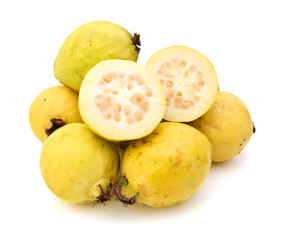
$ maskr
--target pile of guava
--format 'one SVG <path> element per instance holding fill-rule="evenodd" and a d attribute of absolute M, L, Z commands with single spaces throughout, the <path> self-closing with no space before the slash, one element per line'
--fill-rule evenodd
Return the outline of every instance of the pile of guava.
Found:
<path fill-rule="evenodd" d="M 137 63 L 141 45 L 139 34 L 131 34 L 119 25 L 105 21 L 96 21 L 82 25 L 69 35 L 62 45 L 54 62 L 54 76 L 62 85 L 54 86 L 44 90 L 33 101 L 29 110 L 29 119 L 31 128 L 34 134 L 42 143 L 40 159 L 40 170 L 47 187 L 59 198 L 70 203 L 81 204 L 93 202 L 98 204 L 115 198 L 126 205 L 140 203 L 155 207 L 173 206 L 190 198 L 202 186 L 210 171 L 213 162 L 222 162 L 231 159 L 241 152 L 256 130 L 246 105 L 232 93 L 220 91 L 215 69 L 211 62 L 199 52 L 186 46 L 176 45 L 159 50 L 153 54 L 145 65 Z"/>

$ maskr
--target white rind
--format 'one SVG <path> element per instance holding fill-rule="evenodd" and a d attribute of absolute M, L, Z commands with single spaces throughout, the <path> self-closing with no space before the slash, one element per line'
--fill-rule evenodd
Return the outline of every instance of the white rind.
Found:
<path fill-rule="evenodd" d="M 95 133 L 109 140 L 121 141 L 141 138 L 147 135 L 153 131 L 162 119 L 165 111 L 166 103 L 164 90 L 162 85 L 156 76 L 152 72 L 136 62 L 124 60 L 104 60 L 99 63 L 88 72 L 83 81 L 79 94 L 79 109 L 83 120 Z M 104 119 L 103 115 L 98 108 L 95 107 L 94 102 L 94 97 L 102 92 L 97 86 L 102 76 L 113 71 L 120 71 L 129 74 L 139 74 L 152 90 L 152 96 L 147 99 L 150 101 L 150 109 L 142 121 L 137 121 L 132 124 L 129 124 L 125 121 L 116 122 L 112 119 L 108 120 Z M 118 88 L 119 94 L 117 99 L 120 103 L 125 104 L 129 101 L 130 95 L 130 91 L 124 90 Z M 136 85 L 134 89 L 135 91 L 138 87 Z"/>

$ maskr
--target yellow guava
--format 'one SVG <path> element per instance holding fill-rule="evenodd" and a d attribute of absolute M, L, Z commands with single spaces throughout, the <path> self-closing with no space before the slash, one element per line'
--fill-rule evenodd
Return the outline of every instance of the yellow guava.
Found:
<path fill-rule="evenodd" d="M 212 144 L 213 148 L 213 162 L 220 162 L 228 160 L 240 153 L 249 141 L 254 131 L 254 126 L 249 112 L 245 104 L 237 97 L 231 93 L 225 92 L 218 92 L 215 102 L 207 112 L 196 120 L 189 123 L 207 136 Z"/>
<path fill-rule="evenodd" d="M 106 59 L 121 59 L 137 61 L 140 43 L 140 39 L 138 34 L 131 35 L 127 30 L 116 24 L 105 21 L 94 21 L 81 26 L 71 33 L 65 41 L 60 49 L 54 64 L 54 73 L 56 78 L 63 84 L 78 92 L 80 88 L 83 79 L 88 71 L 99 62 Z"/>
<path fill-rule="evenodd" d="M 124 203 L 131 204 L 136 202 L 155 207 L 165 207 L 177 204 L 191 197 L 199 188 L 205 180 L 209 172 L 211 165 L 211 145 L 208 139 L 200 132 L 194 128 L 184 123 L 165 122 L 159 124 L 157 128 L 148 136 L 131 142 L 127 148 L 123 158 L 122 167 L 122 175 L 126 180 L 119 181 L 114 185 L 112 193 L 120 200 Z"/>
<path fill-rule="evenodd" d="M 87 203 L 95 201 L 102 202 L 110 199 L 108 192 L 111 185 L 116 181 L 119 165 L 119 156 L 115 145 L 97 136 L 83 123 L 73 123 L 64 126 L 56 131 L 43 143 L 40 160 L 40 167 L 43 178 L 49 189 L 59 198 L 70 203 Z"/>
<path fill-rule="evenodd" d="M 29 118 L 30 126 L 35 136 L 43 143 L 49 135 L 58 128 L 66 124 L 78 122 L 82 122 L 78 107 L 78 94 L 72 90 L 65 86 L 55 86 L 47 89 L 42 92 L 35 98 L 30 107 L 29 112 Z"/>

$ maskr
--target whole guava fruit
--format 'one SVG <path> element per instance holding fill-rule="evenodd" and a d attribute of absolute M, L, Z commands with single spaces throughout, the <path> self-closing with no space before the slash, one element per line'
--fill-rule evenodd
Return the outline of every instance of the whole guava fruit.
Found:
<path fill-rule="evenodd" d="M 46 89 L 39 94 L 33 101 L 30 107 L 29 112 L 29 118 L 30 126 L 35 136 L 43 143 L 49 135 L 58 128 L 66 124 L 80 122 L 82 122 L 78 107 L 78 94 L 69 88 L 65 86 L 55 86 Z"/>
<path fill-rule="evenodd" d="M 215 100 L 218 88 L 218 83 L 216 73 L 213 65 L 204 55 L 197 51 L 186 46 L 178 45 L 164 48 L 154 53 L 147 62 L 146 67 L 155 73 L 164 87 L 166 95 L 166 110 L 163 118 L 168 121 L 183 122 L 189 122 L 199 117 L 207 111 Z"/>
<path fill-rule="evenodd" d="M 223 92 L 219 91 L 215 101 L 209 110 L 197 120 L 190 122 L 191 125 L 206 135 L 212 144 L 213 148 L 213 153 L 212 162 L 222 162 L 232 158 L 241 152 L 251 138 L 255 128 L 249 112 L 246 106 L 238 97 L 231 93 L 227 92 Z"/>
<path fill-rule="evenodd" d="M 165 93 L 162 85 L 159 81 L 155 74 L 143 66 L 133 61 L 113 59 L 114 60 L 106 60 L 102 61 L 93 67 L 86 75 L 82 83 L 79 95 L 79 108 L 83 121 L 97 134 L 106 139 L 113 141 L 126 141 L 140 138 L 146 136 L 152 132 L 163 118 L 166 105 Z"/>
<path fill-rule="evenodd" d="M 97 136 L 83 123 L 73 123 L 64 126 L 56 131 L 43 143 L 41 152 L 40 163 L 40 167 L 43 178 L 49 189 L 59 198 L 70 203 L 87 203 L 97 201 L 102 202 L 112 197 L 108 194 L 109 188 L 115 181 L 118 175 L 119 161 L 119 156 L 115 145 Z"/>
<path fill-rule="evenodd" d="M 164 122 L 159 124 L 155 130 L 148 136 L 131 142 L 125 151 L 122 163 L 122 169 L 121 173 L 123 178 L 114 185 L 111 193 L 124 203 L 128 204 L 132 204 L 136 202 L 155 207 L 165 207 L 175 205 L 191 197 L 199 188 L 205 180 L 209 172 L 211 165 L 211 156 L 212 152 L 211 144 L 207 138 L 200 132 L 194 128 L 184 123 Z"/>
<path fill-rule="evenodd" d="M 94 21 L 84 24 L 78 28 L 69 35 L 61 47 L 57 56 L 54 62 L 54 73 L 56 78 L 63 84 L 78 92 L 80 88 L 83 79 L 88 71 L 99 62 L 106 59 L 121 59 L 137 61 L 139 51 L 140 41 L 140 35 L 136 34 L 133 36 L 125 29 L 117 24 L 105 21 Z"/>

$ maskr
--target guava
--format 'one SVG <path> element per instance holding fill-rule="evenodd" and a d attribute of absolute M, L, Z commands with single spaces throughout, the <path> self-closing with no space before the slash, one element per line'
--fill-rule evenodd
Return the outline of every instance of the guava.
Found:
<path fill-rule="evenodd" d="M 225 92 L 218 92 L 216 99 L 212 106 L 206 113 L 196 120 L 189 123 L 207 136 L 212 144 L 213 148 L 213 162 L 220 162 L 228 160 L 240 153 L 249 141 L 254 131 L 254 125 L 249 112 L 246 106 L 238 97 L 231 93 Z"/>
<path fill-rule="evenodd" d="M 125 204 L 143 203 L 153 207 L 165 207 L 175 205 L 191 197 L 199 188 L 205 180 L 210 170 L 212 149 L 211 144 L 205 135 L 194 128 L 184 123 L 169 122 L 165 122 L 159 124 L 153 132 L 144 138 L 132 141 L 127 148 L 123 158 L 121 175 L 123 176 L 113 187 L 111 193 Z"/>
<path fill-rule="evenodd" d="M 185 122 L 191 121 L 199 117 L 207 111 L 214 102 L 218 87 L 218 83 L 214 67 L 210 61 L 202 54 L 195 50 L 185 46 L 172 46 L 160 50 L 153 54 L 145 66 L 157 75 L 164 87 L 166 94 L 166 110 L 163 118 L 168 121 Z"/>
<path fill-rule="evenodd" d="M 108 193 L 110 186 L 116 181 L 119 165 L 119 156 L 115 145 L 97 136 L 83 123 L 72 123 L 64 126 L 56 131 L 43 143 L 41 152 L 40 163 L 40 167 L 43 178 L 49 189 L 59 198 L 70 203 L 87 203 L 96 201 L 103 202 L 111 198 Z"/>
<path fill-rule="evenodd" d="M 79 94 L 79 108 L 83 121 L 97 134 L 106 139 L 114 141 L 125 141 L 144 137 L 153 131 L 162 119 L 166 105 L 165 93 L 162 85 L 154 73 L 137 63 L 132 61 L 122 60 L 104 60 L 93 67 L 87 74 L 83 81 Z"/>
<path fill-rule="evenodd" d="M 29 118 L 30 126 L 35 136 L 43 143 L 49 135 L 57 129 L 62 126 L 66 124 L 78 122 L 82 122 L 78 107 L 78 94 L 72 90 L 65 86 L 54 86 L 47 89 L 43 91 L 35 98 L 30 107 L 29 112 Z"/>
<path fill-rule="evenodd" d="M 80 88 L 83 79 L 88 71 L 99 62 L 106 59 L 121 59 L 137 61 L 141 43 L 140 42 L 140 34 L 134 34 L 134 37 L 124 28 L 116 24 L 105 21 L 95 21 L 82 25 L 70 34 L 61 47 L 57 56 L 54 62 L 54 73 L 56 78 L 63 84 L 78 92 Z"/>

